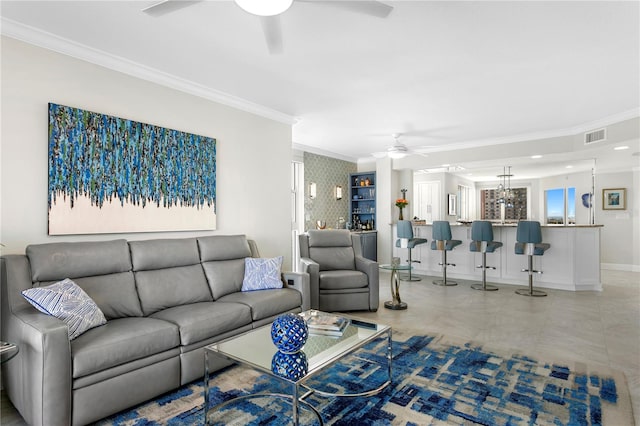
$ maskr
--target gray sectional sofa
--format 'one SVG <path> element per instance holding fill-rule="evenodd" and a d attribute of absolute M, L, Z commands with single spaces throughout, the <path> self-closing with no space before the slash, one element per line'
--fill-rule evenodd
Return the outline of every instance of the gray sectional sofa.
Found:
<path fill-rule="evenodd" d="M 304 273 L 283 273 L 284 288 L 249 292 L 241 292 L 245 257 L 259 257 L 256 243 L 241 235 L 177 239 L 161 239 L 142 241 L 117 240 L 100 242 L 55 243 L 28 246 L 25 255 L 6 255 L 1 260 L 1 339 L 18 345 L 20 353 L 2 366 L 2 381 L 9 398 L 29 424 L 50 426 L 87 424 L 152 398 L 203 376 L 204 346 L 220 340 L 269 323 L 279 314 L 307 309 L 309 305 L 309 276 Z M 89 330 L 75 339 L 69 341 L 66 324 L 54 317 L 39 312 L 22 297 L 21 290 L 47 285 L 69 277 L 94 300 L 107 319 L 107 324 Z"/>

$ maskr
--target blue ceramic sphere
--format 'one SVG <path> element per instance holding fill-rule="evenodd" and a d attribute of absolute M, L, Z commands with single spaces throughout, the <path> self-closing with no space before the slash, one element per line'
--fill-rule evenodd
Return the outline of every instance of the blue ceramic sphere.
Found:
<path fill-rule="evenodd" d="M 274 354 L 271 367 L 274 374 L 293 381 L 300 379 L 308 372 L 308 363 L 306 355 L 303 351 L 300 351 L 292 354 L 288 354 L 279 351 Z"/>
<path fill-rule="evenodd" d="M 279 316 L 273 321 L 271 329 L 271 337 L 273 342 L 280 352 L 292 354 L 299 351 L 304 345 L 308 337 L 308 329 L 305 320 L 299 315 L 291 313 L 287 313 Z"/>

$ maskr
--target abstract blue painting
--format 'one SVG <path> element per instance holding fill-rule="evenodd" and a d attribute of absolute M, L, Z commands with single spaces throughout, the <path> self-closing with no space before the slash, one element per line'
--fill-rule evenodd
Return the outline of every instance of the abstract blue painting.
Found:
<path fill-rule="evenodd" d="M 70 234 L 203 230 L 216 229 L 216 140 L 212 138 L 56 104 L 50 102 L 48 118 L 48 185 L 49 235 Z"/>

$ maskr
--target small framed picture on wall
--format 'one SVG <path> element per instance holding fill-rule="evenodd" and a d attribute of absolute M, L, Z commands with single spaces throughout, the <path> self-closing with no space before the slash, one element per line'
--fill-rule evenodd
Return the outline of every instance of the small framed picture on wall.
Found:
<path fill-rule="evenodd" d="M 603 205 L 603 210 L 626 210 L 626 188 L 614 188 L 612 189 L 603 189 L 603 195 L 602 199 Z"/>

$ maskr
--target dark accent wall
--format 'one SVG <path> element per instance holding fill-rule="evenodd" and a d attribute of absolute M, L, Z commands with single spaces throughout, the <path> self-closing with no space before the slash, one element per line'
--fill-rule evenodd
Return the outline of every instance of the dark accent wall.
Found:
<path fill-rule="evenodd" d="M 349 174 L 357 172 L 357 164 L 355 163 L 315 154 L 304 152 L 304 176 L 305 188 L 304 192 L 305 220 L 305 230 L 315 229 L 317 220 L 326 221 L 326 228 L 335 228 L 340 217 L 349 222 Z M 316 182 L 317 197 L 312 200 L 309 196 L 309 187 L 311 182 Z M 342 186 L 343 197 L 340 201 L 335 199 L 335 187 L 338 185 Z"/>

